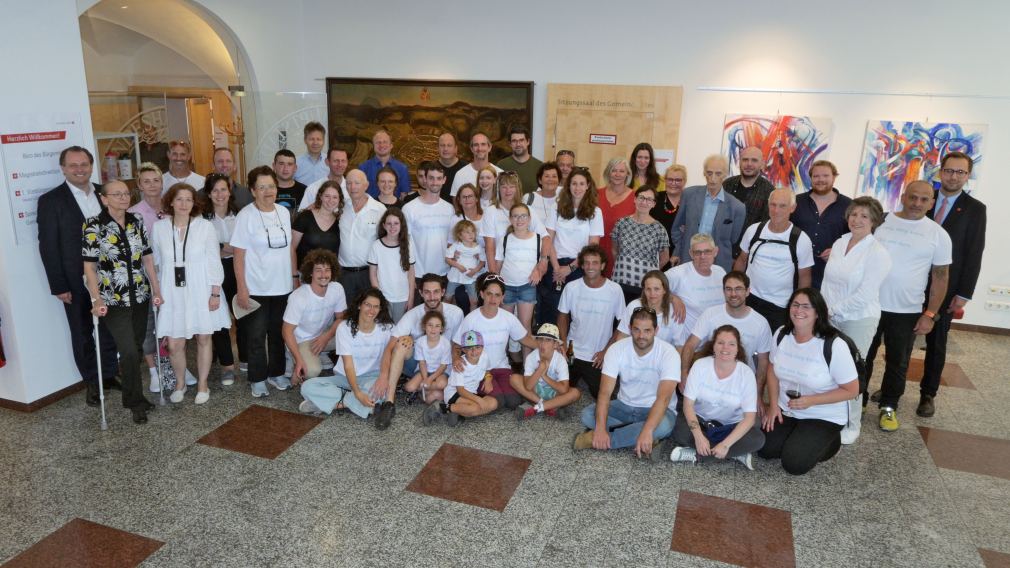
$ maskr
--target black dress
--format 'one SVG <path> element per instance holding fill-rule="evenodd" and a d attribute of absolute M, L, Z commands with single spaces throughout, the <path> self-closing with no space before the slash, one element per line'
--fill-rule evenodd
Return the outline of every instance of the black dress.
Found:
<path fill-rule="evenodd" d="M 306 209 L 298 214 L 292 224 L 292 230 L 302 233 L 302 237 L 296 250 L 297 265 L 300 267 L 307 253 L 315 249 L 319 248 L 331 251 L 334 255 L 338 254 L 340 239 L 338 220 L 334 222 L 330 228 L 325 231 L 320 228 L 311 209 Z"/>

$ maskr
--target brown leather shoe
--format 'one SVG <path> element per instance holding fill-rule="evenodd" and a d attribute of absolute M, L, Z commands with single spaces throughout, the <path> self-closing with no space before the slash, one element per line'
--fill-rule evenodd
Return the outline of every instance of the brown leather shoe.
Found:
<path fill-rule="evenodd" d="M 916 414 L 921 417 L 932 417 L 935 412 L 934 397 L 929 395 L 921 394 L 919 404 L 916 410 Z"/>

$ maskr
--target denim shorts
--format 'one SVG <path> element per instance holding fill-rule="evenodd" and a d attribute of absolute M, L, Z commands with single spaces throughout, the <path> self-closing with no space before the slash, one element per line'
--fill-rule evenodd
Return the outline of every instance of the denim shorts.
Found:
<path fill-rule="evenodd" d="M 535 287 L 529 283 L 518 286 L 512 286 L 506 285 L 503 303 L 509 305 L 517 303 L 536 304 L 537 295 Z"/>
<path fill-rule="evenodd" d="M 447 283 L 446 294 L 447 297 L 454 297 L 457 287 L 463 287 L 465 290 L 468 297 L 473 298 L 477 296 L 476 292 L 475 283 L 468 283 L 464 284 L 451 281 Z"/>

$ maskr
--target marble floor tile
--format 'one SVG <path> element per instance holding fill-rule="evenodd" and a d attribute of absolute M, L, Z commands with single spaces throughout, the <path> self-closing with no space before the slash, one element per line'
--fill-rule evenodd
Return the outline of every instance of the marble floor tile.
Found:
<path fill-rule="evenodd" d="M 4 564 L 4 568 L 38 568 L 52 566 L 58 566 L 66 568 L 130 568 L 137 566 L 153 553 L 163 546 L 162 542 L 136 534 L 82 519 L 76 517 L 54 532 Z"/>
<path fill-rule="evenodd" d="M 934 462 L 939 467 L 998 477 L 1010 480 L 1010 441 L 1006 440 L 924 427 L 920 426 L 918 429 Z"/>
<path fill-rule="evenodd" d="M 964 371 L 958 363 L 947 361 L 941 374 L 940 385 L 945 386 L 975 390 L 975 386 L 967 376 Z M 923 370 L 923 359 L 914 357 L 910 359 L 906 376 L 908 380 L 917 383 L 921 381 Z"/>
<path fill-rule="evenodd" d="M 197 442 L 206 445 L 273 460 L 321 422 L 320 418 L 270 408 L 254 404 L 244 410 L 219 427 L 200 438 Z"/>
<path fill-rule="evenodd" d="M 445 443 L 435 454 L 407 487 L 409 491 L 500 511 L 504 510 L 530 465 L 530 460 Z"/>
<path fill-rule="evenodd" d="M 983 561 L 986 568 L 1010 568 L 1010 554 L 980 548 L 978 551 Z"/>

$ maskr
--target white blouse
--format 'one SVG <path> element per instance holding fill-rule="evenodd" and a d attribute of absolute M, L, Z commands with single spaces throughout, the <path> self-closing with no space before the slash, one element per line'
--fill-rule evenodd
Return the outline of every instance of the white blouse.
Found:
<path fill-rule="evenodd" d="M 890 272 L 892 264 L 890 255 L 883 245 L 870 233 L 846 253 L 852 234 L 848 233 L 838 239 L 833 245 L 825 268 L 821 291 L 829 309 L 832 321 L 850 321 L 880 316 L 881 308 L 879 296 L 882 282 Z"/>

